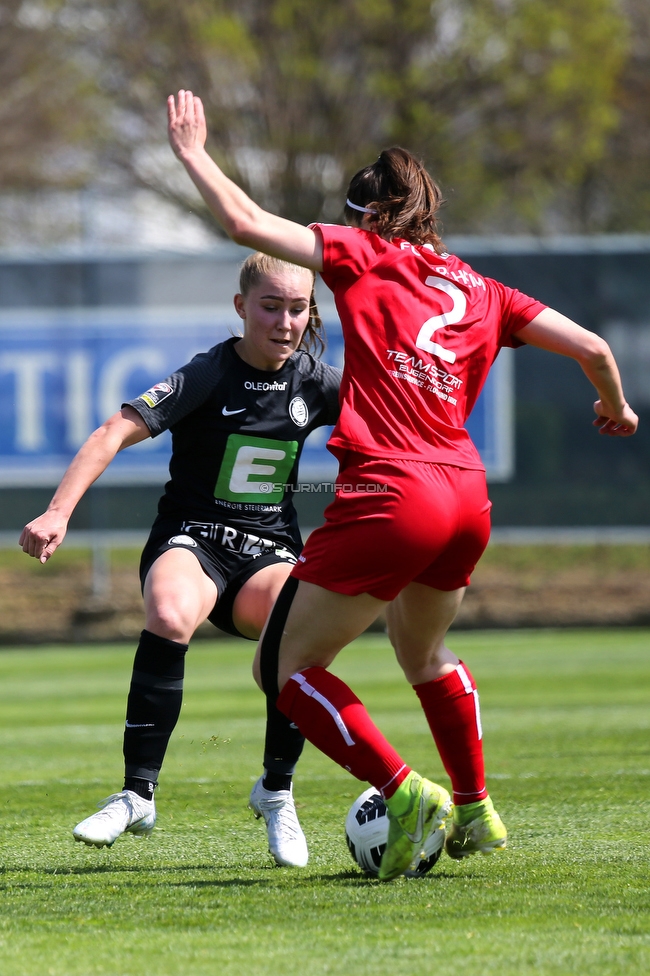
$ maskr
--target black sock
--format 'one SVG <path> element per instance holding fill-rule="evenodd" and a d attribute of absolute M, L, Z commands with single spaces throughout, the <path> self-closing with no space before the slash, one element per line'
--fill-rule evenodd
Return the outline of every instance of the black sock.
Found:
<path fill-rule="evenodd" d="M 274 702 L 267 698 L 267 718 L 265 747 L 263 764 L 266 772 L 263 784 L 265 788 L 273 791 L 290 789 L 293 774 L 297 763 L 303 750 L 305 739 L 296 726 L 282 713 L 278 710 Z"/>
<path fill-rule="evenodd" d="M 267 700 L 267 722 L 263 765 L 266 771 L 263 785 L 270 790 L 290 789 L 292 777 L 304 746 L 305 739 L 296 726 L 282 713 L 278 710 L 275 703 L 279 694 L 278 683 L 278 669 L 279 649 L 283 631 L 298 585 L 298 580 L 290 576 L 286 581 L 271 612 L 260 647 L 260 667 L 263 687 Z"/>
<path fill-rule="evenodd" d="M 279 791 L 284 790 L 288 791 L 291 789 L 292 781 L 292 775 L 288 774 L 284 775 L 266 771 L 264 776 L 263 783 L 264 788 L 270 791 Z"/>
<path fill-rule="evenodd" d="M 133 791 L 139 796 L 149 801 L 153 800 L 155 788 L 157 784 L 150 781 L 141 779 L 136 777 L 125 777 L 124 785 L 123 789 Z"/>
<path fill-rule="evenodd" d="M 169 739 L 178 719 L 181 707 L 185 656 L 188 645 L 168 640 L 143 630 L 135 657 L 131 684 L 127 704 L 126 724 L 124 739 L 125 778 L 130 781 L 137 780 L 155 784 L 163 761 Z"/>

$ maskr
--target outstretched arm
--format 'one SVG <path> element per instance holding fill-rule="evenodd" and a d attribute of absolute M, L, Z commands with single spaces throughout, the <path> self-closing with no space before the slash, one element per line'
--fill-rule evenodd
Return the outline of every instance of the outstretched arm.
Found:
<path fill-rule="evenodd" d="M 173 95 L 168 97 L 168 133 L 171 147 L 186 169 L 213 215 L 226 232 L 235 242 L 317 271 L 322 270 L 322 243 L 319 236 L 307 227 L 274 215 L 262 209 L 222 172 L 205 150 L 207 131 L 204 111 L 201 99 L 189 91 L 180 90 L 176 100 Z"/>
<path fill-rule="evenodd" d="M 19 542 L 24 552 L 45 564 L 64 539 L 70 517 L 79 501 L 86 491 L 105 470 L 119 451 L 151 436 L 149 429 L 137 411 L 127 406 L 110 418 L 88 438 L 69 466 L 45 513 L 31 522 L 23 529 Z"/>
<path fill-rule="evenodd" d="M 517 337 L 530 345 L 573 358 L 579 363 L 587 377 L 597 390 L 599 398 L 594 404 L 594 410 L 597 415 L 594 425 L 600 428 L 600 433 L 615 436 L 629 436 L 635 433 L 638 425 L 638 417 L 626 402 L 617 365 L 607 343 L 600 337 L 585 329 L 555 310 L 547 308 L 536 316 L 529 324 L 516 333 Z"/>

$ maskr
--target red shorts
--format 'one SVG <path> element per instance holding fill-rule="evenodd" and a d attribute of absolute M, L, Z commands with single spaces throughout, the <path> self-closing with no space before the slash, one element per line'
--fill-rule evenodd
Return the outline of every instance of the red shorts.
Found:
<path fill-rule="evenodd" d="M 490 535 L 490 509 L 484 472 L 447 465 L 397 459 L 381 460 L 350 452 L 344 456 L 334 501 L 325 510 L 326 523 L 312 533 L 291 575 L 329 590 L 348 595 L 368 594 L 389 602 L 409 583 L 415 581 L 441 590 L 450 591 L 467 585 L 471 574 L 486 546 Z"/>

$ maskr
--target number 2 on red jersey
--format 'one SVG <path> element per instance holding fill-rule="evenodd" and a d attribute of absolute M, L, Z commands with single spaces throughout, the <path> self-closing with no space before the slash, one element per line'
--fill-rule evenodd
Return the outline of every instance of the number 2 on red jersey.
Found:
<path fill-rule="evenodd" d="M 466 299 L 464 293 L 453 283 L 447 280 L 429 275 L 425 281 L 425 285 L 436 288 L 446 293 L 453 300 L 453 306 L 450 311 L 430 318 L 422 325 L 416 340 L 416 346 L 435 355 L 444 361 L 453 364 L 456 359 L 456 353 L 443 347 L 432 339 L 435 332 L 447 326 L 459 323 L 462 319 L 466 310 Z"/>

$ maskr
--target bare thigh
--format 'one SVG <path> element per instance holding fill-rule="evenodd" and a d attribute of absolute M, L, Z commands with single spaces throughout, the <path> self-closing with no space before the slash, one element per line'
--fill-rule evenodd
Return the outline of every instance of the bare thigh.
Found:
<path fill-rule="evenodd" d="M 438 590 L 420 583 L 412 582 L 388 605 L 387 612 L 388 635 L 395 650 L 397 659 L 411 685 L 433 680 L 453 670 L 459 659 L 444 644 L 446 634 L 461 604 L 465 588 L 448 591 Z"/>
<path fill-rule="evenodd" d="M 206 620 L 214 607 L 218 596 L 217 586 L 207 575 L 196 557 L 186 549 L 177 548 L 167 550 L 156 559 L 147 574 L 144 586 L 146 629 L 152 633 L 170 640 L 188 644 L 197 627 Z"/>
<path fill-rule="evenodd" d="M 386 603 L 366 593 L 355 596 L 343 595 L 304 581 L 300 581 L 286 622 L 280 647 L 278 683 L 280 690 L 293 674 L 306 668 L 315 666 L 328 667 L 342 648 L 362 633 L 377 617 Z"/>
<path fill-rule="evenodd" d="M 292 568 L 291 564 L 283 562 L 266 566 L 249 578 L 239 591 L 234 601 L 232 614 L 233 622 L 240 633 L 249 638 L 255 640 L 259 638 L 267 618 Z"/>

